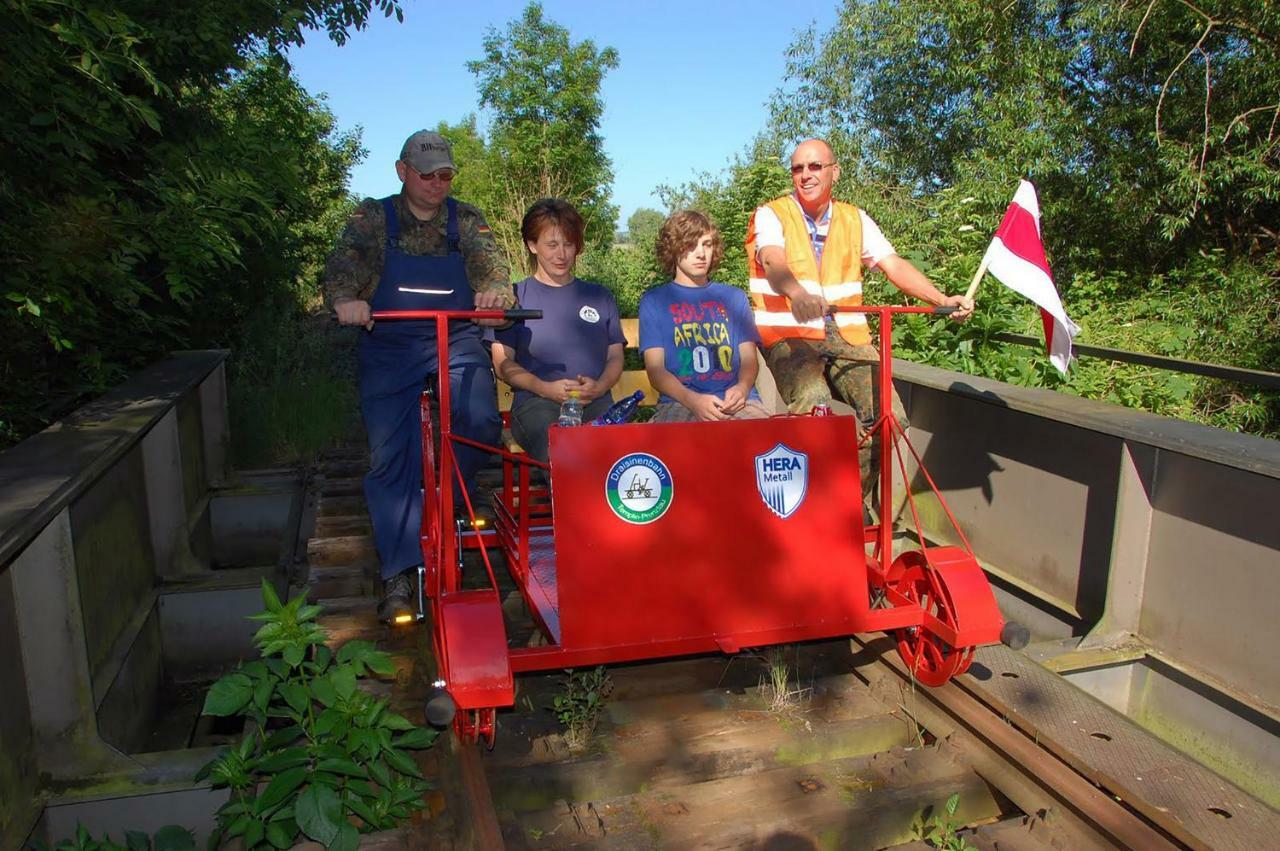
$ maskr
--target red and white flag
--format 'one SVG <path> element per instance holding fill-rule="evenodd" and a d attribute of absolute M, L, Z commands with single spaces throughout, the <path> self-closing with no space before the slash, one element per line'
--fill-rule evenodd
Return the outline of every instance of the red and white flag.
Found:
<path fill-rule="evenodd" d="M 1080 329 L 1068 318 L 1052 279 L 1041 239 L 1040 214 L 1035 188 L 1027 180 L 1021 180 L 1012 202 L 1008 208 L 983 261 L 988 271 L 1007 286 L 1040 306 L 1047 350 L 1051 362 L 1064 376 L 1072 359 L 1071 342 Z"/>

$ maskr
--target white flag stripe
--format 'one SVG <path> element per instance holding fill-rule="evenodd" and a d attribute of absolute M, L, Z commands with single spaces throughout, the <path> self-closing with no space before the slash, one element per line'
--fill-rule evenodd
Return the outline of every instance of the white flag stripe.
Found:
<path fill-rule="evenodd" d="M 1039 305 L 1064 324 L 1069 321 L 1052 280 L 1038 266 L 1023 259 L 1008 249 L 999 237 L 995 237 L 987 250 L 988 271 L 1010 288 Z"/>
<path fill-rule="evenodd" d="M 1050 362 L 1065 375 L 1071 362 L 1071 340 L 1080 330 L 1068 317 L 1051 276 L 1043 248 L 1040 210 L 1034 186 L 1029 181 L 1021 180 L 994 238 L 984 256 L 985 269 L 1006 286 L 1034 302 L 1051 321 L 1052 329 L 1046 329 Z"/>
<path fill-rule="evenodd" d="M 836 285 L 831 285 L 824 288 L 815 281 L 807 280 L 798 281 L 804 289 L 811 294 L 823 295 L 830 301 L 862 294 L 862 282 L 849 282 Z M 772 288 L 767 280 L 762 278 L 750 278 L 749 283 L 750 292 L 755 294 L 770 295 L 778 295 Z"/>
<path fill-rule="evenodd" d="M 1071 361 L 1071 341 L 1081 330 L 1068 317 L 1052 281 L 1042 269 L 1011 252 L 997 236 L 989 246 L 986 256 L 989 272 L 1011 289 L 1029 299 L 1052 317 L 1055 325 L 1049 356 L 1051 363 L 1061 372 L 1065 374 Z"/>
<path fill-rule="evenodd" d="M 1033 185 L 1028 181 L 1024 179 L 1020 181 L 1012 202 L 1028 211 L 1035 218 L 1038 234 L 1040 231 L 1040 222 L 1041 216 L 1036 193 Z"/>

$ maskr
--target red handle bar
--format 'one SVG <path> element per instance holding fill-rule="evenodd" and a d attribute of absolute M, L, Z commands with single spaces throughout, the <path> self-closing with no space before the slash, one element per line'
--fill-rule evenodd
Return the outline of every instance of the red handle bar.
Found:
<path fill-rule="evenodd" d="M 513 321 L 542 318 L 542 311 L 531 309 L 514 309 L 510 310 L 397 310 L 375 311 L 370 314 L 373 320 L 425 320 L 441 318 L 448 320 L 463 319 L 500 319 Z"/>
<path fill-rule="evenodd" d="M 956 312 L 959 308 L 953 305 L 945 306 L 847 306 L 829 305 L 829 314 L 840 313 L 868 313 L 917 314 L 950 315 Z"/>

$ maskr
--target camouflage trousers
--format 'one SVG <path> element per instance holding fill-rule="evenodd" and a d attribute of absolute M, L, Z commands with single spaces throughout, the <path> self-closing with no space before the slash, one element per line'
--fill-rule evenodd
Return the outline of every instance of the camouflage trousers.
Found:
<path fill-rule="evenodd" d="M 880 394 L 877 379 L 879 356 L 875 345 L 852 345 L 840 337 L 832 324 L 828 323 L 826 339 L 822 341 L 792 339 L 779 341 L 764 351 L 764 357 L 782 398 L 792 413 L 806 413 L 825 398 L 835 398 L 851 406 L 859 422 L 859 440 L 874 424 L 880 412 Z M 879 472 L 879 440 L 877 436 L 861 446 L 858 452 L 864 499 L 878 493 L 876 486 Z M 900 397 L 894 388 L 891 401 L 892 410 L 904 431 L 909 425 Z"/>

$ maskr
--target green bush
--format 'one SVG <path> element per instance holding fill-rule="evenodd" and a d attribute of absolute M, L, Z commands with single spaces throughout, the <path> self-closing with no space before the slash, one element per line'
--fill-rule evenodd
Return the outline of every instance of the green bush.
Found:
<path fill-rule="evenodd" d="M 237 746 L 227 749 L 201 770 L 196 779 L 210 778 L 215 787 L 229 787 L 232 798 L 218 811 L 218 830 L 213 842 L 242 836 L 246 848 L 288 848 L 305 835 L 331 849 L 356 849 L 360 832 L 395 827 L 423 806 L 422 795 L 429 787 L 408 751 L 431 746 L 439 732 L 418 726 L 388 709 L 387 699 L 375 699 L 358 687 L 362 677 L 394 675 L 392 659 L 366 641 L 349 641 L 335 655 L 324 644 L 325 632 L 315 621 L 322 609 L 298 597 L 284 604 L 265 580 L 262 589 L 266 611 L 252 618 L 263 623 L 254 638 L 262 659 L 246 663 L 211 686 L 202 712 L 215 716 L 243 715 L 253 724 Z"/>

